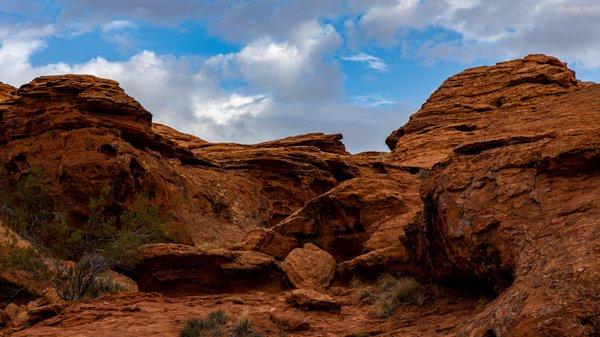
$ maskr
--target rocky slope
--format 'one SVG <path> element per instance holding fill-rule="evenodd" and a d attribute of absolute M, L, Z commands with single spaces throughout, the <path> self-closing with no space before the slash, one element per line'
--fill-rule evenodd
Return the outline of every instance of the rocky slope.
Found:
<path fill-rule="evenodd" d="M 86 76 L 42 77 L 18 89 L 0 84 L 0 154 L 15 177 L 37 164 L 45 173 L 45 185 L 64 205 L 74 226 L 87 216 L 89 199 L 108 185 L 112 186 L 111 203 L 123 209 L 140 193 L 150 196 L 168 220 L 168 231 L 177 234 L 185 245 L 163 244 L 144 247 L 134 276 L 141 291 L 163 294 L 128 293 L 68 306 L 63 313 L 27 329 L 4 330 L 16 336 L 85 336 L 91 326 L 96 335 L 174 335 L 188 316 L 221 308 L 236 313 L 252 307 L 253 317 L 266 336 L 278 336 L 291 325 L 300 326 L 292 335 L 313 336 L 399 335 L 414 336 L 598 336 L 600 330 L 600 85 L 578 81 L 564 62 L 542 55 L 532 55 L 522 59 L 467 70 L 448 79 L 411 118 L 409 122 L 386 138 L 391 153 L 348 154 L 339 135 L 310 134 L 254 145 L 214 144 L 151 122 L 151 115 L 112 81 Z M 374 317 L 369 306 L 354 301 L 355 279 L 372 280 L 389 271 L 412 275 L 422 282 L 447 287 L 422 306 L 405 306 L 385 321 Z M 342 311 L 313 312 L 327 301 Z M 284 295 L 292 288 L 307 288 L 292 294 Z"/>

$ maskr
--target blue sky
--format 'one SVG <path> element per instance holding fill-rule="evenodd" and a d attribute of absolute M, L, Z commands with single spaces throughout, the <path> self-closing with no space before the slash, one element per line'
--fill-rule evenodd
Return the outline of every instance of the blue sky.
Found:
<path fill-rule="evenodd" d="M 489 64 L 538 52 L 554 55 L 569 63 L 580 79 L 600 82 L 600 2 L 589 0 L 304 0 L 103 0 L 0 0 L 0 81 L 19 86 L 40 75 L 70 73 L 88 73 L 117 80 L 134 97 L 153 113 L 155 120 L 210 141 L 228 141 L 251 143 L 314 131 L 343 133 L 350 151 L 385 150 L 384 140 L 389 133 L 406 122 L 408 118 L 446 78 L 468 67 Z"/>

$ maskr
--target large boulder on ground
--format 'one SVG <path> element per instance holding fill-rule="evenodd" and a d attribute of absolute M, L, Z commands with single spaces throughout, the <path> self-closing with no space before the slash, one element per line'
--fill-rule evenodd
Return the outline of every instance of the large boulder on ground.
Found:
<path fill-rule="evenodd" d="M 144 245 L 140 250 L 139 260 L 134 273 L 140 291 L 149 292 L 158 292 L 179 295 L 184 294 L 240 292 L 257 289 L 282 289 L 283 274 L 272 257 L 263 253 L 251 251 L 233 251 L 221 249 L 207 251 L 201 248 L 183 245 L 167 244 Z"/>
<path fill-rule="evenodd" d="M 330 254 L 316 246 L 310 243 L 301 248 L 294 249 L 286 258 L 281 265 L 292 285 L 297 288 L 317 290 L 325 290 L 329 285 L 334 275 L 336 267 L 336 263 L 334 259 Z"/>

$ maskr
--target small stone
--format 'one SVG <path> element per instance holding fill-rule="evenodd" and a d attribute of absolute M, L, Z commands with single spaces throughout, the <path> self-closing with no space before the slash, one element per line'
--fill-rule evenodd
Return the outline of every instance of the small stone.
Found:
<path fill-rule="evenodd" d="M 306 320 L 306 316 L 301 313 L 289 310 L 284 311 L 276 311 L 270 313 L 270 320 L 274 323 L 280 328 L 285 331 L 292 332 L 303 331 L 308 329 L 310 325 Z"/>
<path fill-rule="evenodd" d="M 327 295 L 313 290 L 307 289 L 295 289 L 290 292 L 287 297 L 287 303 L 293 306 L 298 307 L 304 310 L 331 311 L 341 311 L 341 304 L 331 297 Z"/>
<path fill-rule="evenodd" d="M 5 307 L 4 312 L 7 316 L 10 321 L 12 321 L 16 319 L 16 318 L 22 310 L 19 306 L 13 303 L 10 303 Z"/>

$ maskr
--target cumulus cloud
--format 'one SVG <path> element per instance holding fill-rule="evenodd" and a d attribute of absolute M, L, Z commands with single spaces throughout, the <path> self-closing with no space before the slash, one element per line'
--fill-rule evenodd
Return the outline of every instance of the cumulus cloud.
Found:
<path fill-rule="evenodd" d="M 356 54 L 342 57 L 342 59 L 348 61 L 361 63 L 365 63 L 368 68 L 378 71 L 387 71 L 387 64 L 381 59 L 375 56 L 369 54 L 363 53 Z"/>
<path fill-rule="evenodd" d="M 404 119 L 407 107 L 399 107 L 394 111 L 388 110 L 375 117 L 371 108 L 379 104 L 363 104 L 359 106 L 345 102 L 341 91 L 343 75 L 332 56 L 342 43 L 340 37 L 332 26 L 312 21 L 301 25 L 295 34 L 286 39 L 261 38 L 251 42 L 236 52 L 204 58 L 191 56 L 183 57 L 157 54 L 151 51 L 143 51 L 123 61 L 109 61 L 101 56 L 80 64 L 55 63 L 39 66 L 31 65 L 31 56 L 45 46 L 44 38 L 53 31 L 52 27 L 14 34 L 10 31 L 0 36 L 0 78 L 16 86 L 23 84 L 40 75 L 74 73 L 84 73 L 117 80 L 128 93 L 137 99 L 154 114 L 156 122 L 165 123 L 185 132 L 192 133 L 211 141 L 230 141 L 252 143 L 302 133 L 318 131 L 344 133 L 350 150 L 383 149 L 385 135 L 402 121 L 390 125 L 390 120 Z M 222 89 L 221 82 L 229 79 L 242 79 L 245 85 L 235 88 Z"/>
<path fill-rule="evenodd" d="M 380 76 L 391 68 L 381 58 L 361 51 L 384 46 L 386 62 L 394 62 L 390 55 L 429 62 L 448 61 L 469 63 L 481 59 L 492 61 L 520 56 L 532 52 L 546 52 L 586 68 L 600 68 L 600 7 L 595 0 L 514 0 L 491 1 L 475 0 L 292 0 L 251 0 L 245 1 L 163 0 L 56 0 L 40 2 L 33 0 L 8 0 L 0 2 L 0 80 L 17 85 L 43 74 L 89 73 L 118 80 L 126 90 L 154 113 L 156 120 L 213 141 L 253 142 L 310 131 L 345 132 L 347 143 L 352 150 L 384 149 L 383 140 L 388 132 L 405 122 L 409 108 L 392 98 L 369 92 L 346 98 L 344 91 L 346 76 L 339 67 L 340 60 L 360 63 L 374 72 L 368 76 Z M 234 52 L 204 57 L 194 56 L 174 56 L 145 50 L 123 60 L 109 60 L 99 57 L 77 64 L 62 62 L 33 66 L 31 57 L 46 46 L 51 36 L 67 36 L 95 32 L 122 50 L 134 50 L 137 29 L 145 23 L 176 28 L 185 20 L 200 22 L 212 36 L 239 46 Z M 14 18 L 25 17 L 39 26 L 23 26 Z M 3 17 L 2 11 L 18 14 Z M 344 22 L 342 28 L 333 22 Z M 223 85 L 230 80 L 234 85 Z"/>
<path fill-rule="evenodd" d="M 530 53 L 541 52 L 555 55 L 586 68 L 600 68 L 600 5 L 594 0 L 505 0 L 501 1 L 459 0 L 422 1 L 418 0 L 394 0 L 376 4 L 366 10 L 365 14 L 355 23 L 347 25 L 354 33 L 358 31 L 363 37 L 384 45 L 401 45 L 409 32 L 436 28 L 458 33 L 460 37 L 452 40 L 436 41 L 432 38 L 422 41 L 409 53 L 413 57 L 434 60 L 453 60 L 470 62 L 477 58 L 482 59 L 495 60 L 521 56 Z"/>

